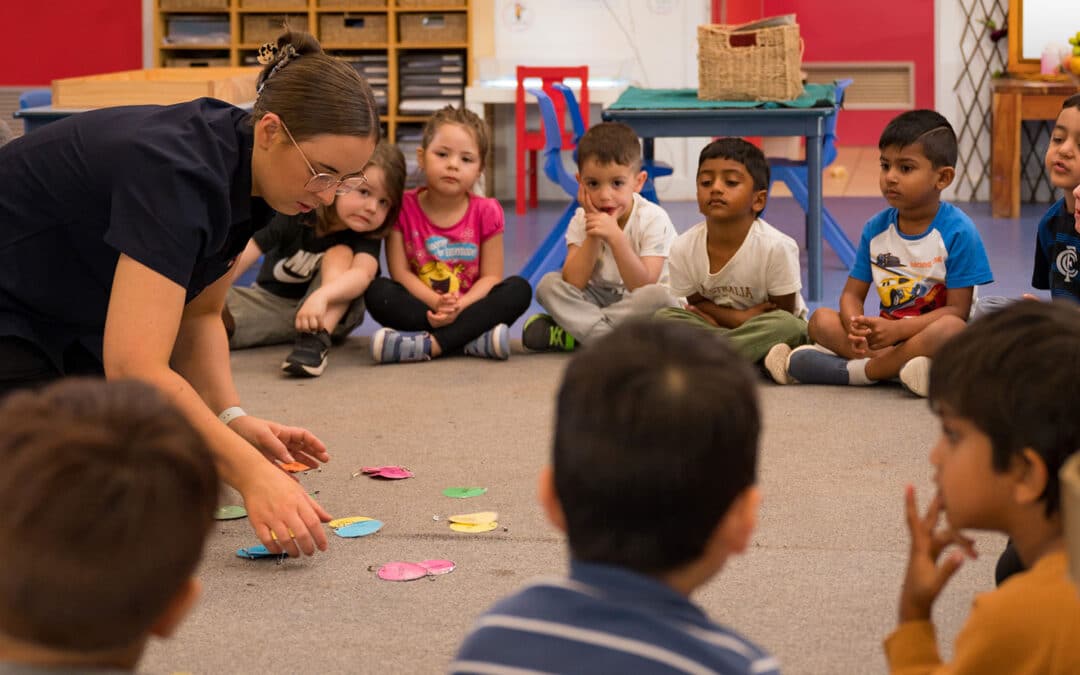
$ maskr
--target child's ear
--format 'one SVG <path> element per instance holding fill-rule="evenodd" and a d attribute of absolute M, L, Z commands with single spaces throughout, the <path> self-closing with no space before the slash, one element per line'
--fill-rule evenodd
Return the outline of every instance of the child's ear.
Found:
<path fill-rule="evenodd" d="M 748 548 L 752 535 L 757 523 L 757 516 L 761 501 L 761 494 L 756 485 L 752 485 L 738 495 L 721 522 L 718 533 L 720 537 L 724 548 L 728 554 L 737 554 L 742 553 Z"/>
<path fill-rule="evenodd" d="M 417 147 L 416 151 L 418 164 L 420 169 L 423 170 L 424 160 L 424 147 Z"/>
<path fill-rule="evenodd" d="M 635 180 L 634 188 L 634 192 L 638 193 L 642 190 L 648 175 L 646 171 L 642 170 L 638 174 Z"/>
<path fill-rule="evenodd" d="M 940 191 L 944 190 L 952 183 L 955 178 L 955 168 L 950 166 L 947 166 L 936 169 L 937 175 L 935 183 L 935 187 Z"/>
<path fill-rule="evenodd" d="M 202 583 L 197 579 L 191 576 L 181 586 L 151 628 L 151 634 L 161 638 L 168 638 L 172 636 L 191 610 L 202 592 Z"/>
<path fill-rule="evenodd" d="M 1044 493 L 1046 489 L 1050 475 L 1044 460 L 1033 448 L 1025 448 L 1014 461 L 1016 470 L 1018 474 L 1018 480 L 1014 488 L 1014 498 L 1018 504 L 1029 505 L 1038 502 Z"/>
<path fill-rule="evenodd" d="M 539 501 L 549 520 L 556 528 L 565 533 L 566 529 L 565 516 L 558 498 L 554 482 L 553 468 L 549 465 L 543 468 L 538 479 L 538 487 Z"/>
<path fill-rule="evenodd" d="M 767 201 L 768 189 L 763 190 L 759 190 L 754 193 L 752 205 L 752 209 L 755 214 L 759 215 L 764 211 Z"/>

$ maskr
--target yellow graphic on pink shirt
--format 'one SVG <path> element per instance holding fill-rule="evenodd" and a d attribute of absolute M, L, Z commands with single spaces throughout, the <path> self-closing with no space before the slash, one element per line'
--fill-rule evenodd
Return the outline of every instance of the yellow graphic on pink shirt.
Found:
<path fill-rule="evenodd" d="M 453 269 L 443 261 L 430 261 L 420 268 L 418 275 L 423 282 L 438 293 L 458 293 L 461 285 L 459 275 L 464 272 L 464 265 L 459 263 Z"/>

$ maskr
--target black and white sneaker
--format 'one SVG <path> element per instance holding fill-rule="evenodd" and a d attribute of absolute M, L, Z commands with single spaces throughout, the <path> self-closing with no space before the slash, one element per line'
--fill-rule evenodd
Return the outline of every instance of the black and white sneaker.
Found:
<path fill-rule="evenodd" d="M 314 333 L 307 332 L 298 334 L 295 341 L 293 350 L 281 365 L 281 370 L 288 374 L 297 376 L 316 377 L 321 375 L 325 369 L 328 359 L 328 354 L 331 344 L 331 338 L 327 331 L 321 330 Z"/>

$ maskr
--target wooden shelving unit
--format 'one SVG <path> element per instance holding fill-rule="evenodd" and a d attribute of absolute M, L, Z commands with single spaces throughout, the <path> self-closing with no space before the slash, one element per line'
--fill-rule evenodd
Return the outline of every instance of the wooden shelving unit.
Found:
<path fill-rule="evenodd" d="M 431 55 L 438 52 L 461 55 L 462 88 L 470 82 L 469 64 L 471 0 L 435 2 L 427 0 L 186 0 L 155 0 L 154 33 L 154 65 L 159 67 L 239 66 L 253 65 L 258 48 L 281 31 L 279 17 L 288 15 L 307 22 L 303 28 L 317 37 L 327 52 L 352 61 L 385 57 L 386 67 L 385 84 L 370 76 L 374 90 L 385 90 L 387 105 L 381 116 L 388 138 L 398 140 L 398 124 L 413 125 L 422 124 L 428 116 L 414 113 L 401 114 L 401 58 L 410 54 Z"/>

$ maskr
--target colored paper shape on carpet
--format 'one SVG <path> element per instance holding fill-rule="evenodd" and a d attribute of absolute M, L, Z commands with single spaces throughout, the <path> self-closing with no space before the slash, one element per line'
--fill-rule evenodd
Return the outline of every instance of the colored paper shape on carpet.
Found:
<path fill-rule="evenodd" d="M 247 512 L 244 506 L 238 505 L 225 505 L 216 509 L 214 513 L 214 518 L 217 520 L 231 520 L 247 517 Z"/>
<path fill-rule="evenodd" d="M 486 523 L 479 524 L 461 523 L 451 523 L 450 528 L 451 530 L 462 533 L 482 533 L 492 531 L 498 527 L 498 523 L 493 521 Z"/>
<path fill-rule="evenodd" d="M 452 561 L 443 559 L 434 559 L 421 561 L 417 564 L 427 570 L 430 575 L 435 576 L 447 574 L 455 570 L 457 565 Z"/>
<path fill-rule="evenodd" d="M 353 538 L 366 536 L 374 533 L 383 527 L 383 522 L 376 520 L 365 520 L 352 523 L 339 528 L 335 529 L 335 533 L 339 536 L 345 538 Z"/>
<path fill-rule="evenodd" d="M 498 512 L 476 512 L 476 513 L 453 515 L 449 516 L 448 520 L 452 523 L 475 525 L 480 525 L 495 522 L 498 518 Z"/>
<path fill-rule="evenodd" d="M 338 529 L 358 522 L 374 520 L 372 518 L 361 516 L 354 516 L 352 517 L 347 517 L 335 519 L 329 522 L 328 525 L 333 529 Z"/>
<path fill-rule="evenodd" d="M 297 473 L 311 470 L 315 468 L 303 463 L 294 461 L 290 463 L 280 463 L 279 466 L 284 470 L 291 473 Z"/>
<path fill-rule="evenodd" d="M 389 581 L 409 581 L 419 579 L 428 576 L 428 569 L 418 564 L 407 562 L 390 562 L 381 566 L 376 575 L 381 579 Z"/>
<path fill-rule="evenodd" d="M 414 476 L 412 472 L 405 468 L 400 466 L 380 466 L 376 467 L 363 467 L 360 471 L 374 478 L 380 478 L 396 480 L 401 479 L 410 478 Z"/>
<path fill-rule="evenodd" d="M 275 558 L 281 558 L 288 557 L 288 554 L 284 552 L 280 553 L 271 553 L 264 545 L 260 544 L 254 546 L 238 549 L 236 553 L 238 557 L 250 559 Z"/>
<path fill-rule="evenodd" d="M 487 492 L 487 488 L 481 487 L 451 487 L 443 490 L 443 494 L 448 497 L 461 499 L 474 497 L 483 495 Z"/>

